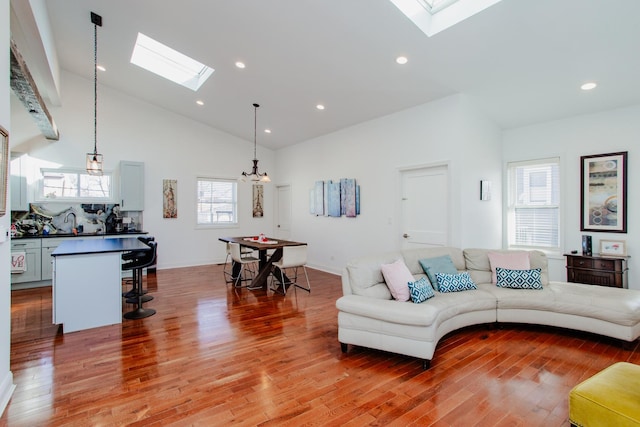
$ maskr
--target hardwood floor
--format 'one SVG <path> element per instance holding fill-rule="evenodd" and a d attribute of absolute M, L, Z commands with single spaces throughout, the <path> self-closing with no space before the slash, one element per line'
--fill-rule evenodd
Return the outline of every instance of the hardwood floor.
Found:
<path fill-rule="evenodd" d="M 134 426 L 201 425 L 281 425 L 490 426 L 568 426 L 567 395 L 573 386 L 614 362 L 627 361 L 640 364 L 640 343 L 624 349 L 619 342 L 598 336 L 557 329 L 509 324 L 498 330 L 480 326 L 457 331 L 440 342 L 430 369 L 424 372 L 418 359 L 352 346 L 344 355 L 337 340 L 337 312 L 334 301 L 341 295 L 340 277 L 309 268 L 312 292 L 289 292 L 285 297 L 271 292 L 234 289 L 223 281 L 221 265 L 161 270 L 144 281 L 155 299 L 146 305 L 156 309 L 158 314 L 143 320 L 125 320 L 122 324 L 62 335 L 51 323 L 51 288 L 12 291 L 12 331 L 11 368 L 17 388 L 0 421 L 1 426 L 51 426 L 130 425 Z"/>

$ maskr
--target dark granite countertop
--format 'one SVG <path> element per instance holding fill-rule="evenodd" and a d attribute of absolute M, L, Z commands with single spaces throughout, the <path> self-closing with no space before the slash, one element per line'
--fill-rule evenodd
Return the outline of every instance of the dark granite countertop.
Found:
<path fill-rule="evenodd" d="M 121 236 L 143 234 L 149 234 L 145 231 L 128 231 L 126 232 L 118 232 L 96 233 L 79 233 L 76 235 L 72 233 L 59 233 L 44 235 L 43 234 L 33 235 L 23 234 L 25 235 L 19 236 L 11 237 L 12 240 L 27 239 L 37 239 L 58 238 L 65 237 L 84 238 L 94 236 Z"/>
<path fill-rule="evenodd" d="M 89 254 L 115 252 L 135 251 L 144 250 L 150 250 L 150 247 L 137 239 L 123 238 L 114 238 L 110 239 L 75 239 L 62 242 L 53 252 L 51 255 L 55 257 L 58 256 L 70 255 Z"/>

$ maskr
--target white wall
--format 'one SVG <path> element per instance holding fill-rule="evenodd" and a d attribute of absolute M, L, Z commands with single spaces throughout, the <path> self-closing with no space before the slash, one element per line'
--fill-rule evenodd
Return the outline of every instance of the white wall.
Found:
<path fill-rule="evenodd" d="M 293 146 L 278 150 L 276 158 L 278 177 L 275 184 L 290 184 L 292 191 L 292 239 L 308 242 L 309 246 L 309 263 L 316 267 L 338 273 L 351 258 L 372 253 L 398 249 L 401 242 L 399 180 L 401 168 L 412 166 L 449 162 L 452 179 L 452 212 L 453 234 L 450 242 L 453 246 L 498 248 L 501 244 L 502 211 L 500 195 L 501 189 L 501 134 L 497 127 L 479 115 L 463 96 L 456 95 L 358 125 Z M 317 180 L 335 180 L 341 178 L 355 178 L 360 187 L 361 213 L 357 218 L 317 217 L 309 213 L 309 191 Z M 479 182 L 482 178 L 493 181 L 495 195 L 490 202 L 479 201 Z"/>
<path fill-rule="evenodd" d="M 253 157 L 253 142 L 240 139 L 202 124 L 159 108 L 103 86 L 98 87 L 98 151 L 104 155 L 106 171 L 116 169 L 120 160 L 145 161 L 145 195 L 144 228 L 158 240 L 158 269 L 224 262 L 225 246 L 217 238 L 225 236 L 265 233 L 272 234 L 273 186 L 265 185 L 265 218 L 253 218 L 251 210 L 252 188 L 250 183 L 239 183 L 238 190 L 240 228 L 197 229 L 195 225 L 196 177 L 203 176 L 236 179 L 243 170 L 250 171 Z M 84 168 L 85 153 L 93 151 L 93 82 L 63 71 L 62 78 L 62 106 L 50 109 L 60 130 L 60 140 L 55 142 L 47 141 L 41 136 L 31 138 L 25 133 L 20 135 L 19 150 L 28 152 L 31 166 L 40 161 L 52 162 L 66 166 Z M 178 219 L 162 219 L 162 179 L 176 179 L 178 183 Z M 276 178 L 272 151 L 258 147 L 261 170 L 266 170 Z M 251 119 L 252 110 L 248 104 L 248 118 Z M 252 121 L 248 120 L 247 126 L 252 126 Z"/>
<path fill-rule="evenodd" d="M 640 104 L 636 106 L 587 115 L 505 131 L 503 154 L 505 161 L 511 161 L 560 156 L 562 169 L 562 235 L 564 251 L 581 250 L 581 235 L 589 235 L 593 237 L 593 246 L 597 251 L 600 239 L 626 240 L 630 257 L 629 266 L 629 288 L 640 289 L 640 262 L 639 258 L 640 240 L 638 221 L 640 214 L 640 200 L 637 190 L 640 186 L 640 174 L 635 166 L 640 163 L 640 155 L 637 149 L 640 138 Z M 627 234 L 580 232 L 580 157 L 586 155 L 601 154 L 628 150 L 628 179 Z M 553 280 L 566 280 L 564 257 L 550 261 L 550 267 L 556 274 Z"/>
<path fill-rule="evenodd" d="M 6 260 L 0 263 L 0 415 L 3 412 L 14 388 L 12 373 L 10 369 L 11 318 L 10 266 L 10 243 L 8 240 L 0 244 L 0 259 Z M 9 93 L 10 93 L 9 78 L 9 40 L 10 36 L 9 25 L 9 0 L 0 0 L 0 45 L 5 46 L 4 53 L 0 59 L 0 81 L 4 82 L 0 87 L 0 125 L 9 131 L 11 137 Z M 10 213 L 0 217 L 0 230 L 7 230 L 10 226 Z M 9 193 L 6 200 L 10 200 Z"/>

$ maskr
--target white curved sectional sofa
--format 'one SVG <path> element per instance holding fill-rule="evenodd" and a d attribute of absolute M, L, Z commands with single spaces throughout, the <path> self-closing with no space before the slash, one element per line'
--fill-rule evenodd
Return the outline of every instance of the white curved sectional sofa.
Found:
<path fill-rule="evenodd" d="M 501 288 L 492 283 L 492 275 L 488 252 L 510 253 L 514 252 L 480 249 L 460 249 L 451 247 L 404 250 L 354 259 L 344 268 L 342 276 L 343 296 L 337 300 L 338 316 L 338 338 L 344 353 L 350 344 L 406 355 L 422 359 L 424 368 L 429 367 L 439 340 L 445 335 L 462 327 L 485 323 L 508 322 L 546 325 L 589 332 L 633 343 L 640 335 L 640 291 L 565 282 L 549 282 L 546 254 L 539 251 L 529 251 L 530 269 L 541 268 L 542 290 Z M 477 286 L 476 290 L 446 293 L 435 292 L 436 296 L 418 304 L 394 300 L 381 274 L 381 266 L 402 259 L 416 280 L 426 276 L 418 260 L 436 257 L 449 254 L 457 270 L 468 272 Z"/>

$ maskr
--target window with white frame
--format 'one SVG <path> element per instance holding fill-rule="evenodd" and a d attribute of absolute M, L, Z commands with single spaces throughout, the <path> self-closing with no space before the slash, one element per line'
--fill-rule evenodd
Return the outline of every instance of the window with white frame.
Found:
<path fill-rule="evenodd" d="M 72 169 L 41 169 L 42 178 L 40 184 L 38 198 L 40 200 L 65 200 L 88 201 L 102 201 L 104 202 L 113 200 L 112 193 L 112 178 L 111 173 L 107 172 L 100 176 L 90 175 L 84 170 Z"/>
<path fill-rule="evenodd" d="M 197 225 L 233 225 L 237 224 L 237 184 L 236 180 L 198 177 L 197 180 Z"/>
<path fill-rule="evenodd" d="M 508 181 L 508 210 L 507 214 L 508 228 L 508 247 L 534 248 L 543 250 L 556 251 L 560 249 L 560 178 L 559 174 L 560 164 L 559 158 L 551 158 L 538 160 L 507 163 Z"/>

